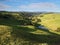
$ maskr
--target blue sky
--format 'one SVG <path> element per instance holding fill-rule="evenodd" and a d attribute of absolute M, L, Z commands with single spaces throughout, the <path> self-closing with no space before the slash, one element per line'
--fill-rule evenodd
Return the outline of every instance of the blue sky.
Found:
<path fill-rule="evenodd" d="M 35 12 L 39 11 L 39 12 L 43 11 L 52 12 L 60 12 L 60 0 L 0 0 L 0 12 L 1 10 L 12 11 L 28 11 Z"/>

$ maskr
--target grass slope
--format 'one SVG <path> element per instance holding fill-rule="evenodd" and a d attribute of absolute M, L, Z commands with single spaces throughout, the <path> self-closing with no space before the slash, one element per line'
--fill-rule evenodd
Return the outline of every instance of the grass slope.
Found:
<path fill-rule="evenodd" d="M 42 17 L 41 18 L 42 22 L 40 23 L 42 24 L 49 28 L 51 32 L 54 32 L 60 34 L 60 32 L 56 32 L 54 31 L 58 29 L 56 28 L 60 28 L 60 14 L 46 14 Z"/>
<path fill-rule="evenodd" d="M 3 20 L 0 20 L 0 45 L 57 45 L 57 43 L 59 43 L 60 42 L 60 35 L 57 34 L 53 32 L 51 32 L 48 30 L 46 31 L 46 30 L 37 29 L 37 28 L 35 28 L 35 26 L 28 25 L 28 26 L 22 26 L 22 25 L 20 25 L 20 22 L 16 21 L 16 20 L 8 20 L 8 19 L 3 19 Z M 42 22 L 40 23 L 46 26 L 47 27 L 52 29 L 55 29 L 54 28 L 49 26 L 50 23 L 52 23 L 52 20 L 54 22 L 53 25 L 51 24 L 53 27 L 55 24 L 54 24 L 55 22 L 54 21 L 56 20 L 59 20 L 59 18 L 58 17 L 59 17 L 59 15 L 58 16 L 57 15 L 54 17 L 55 19 L 53 20 L 53 19 L 50 19 L 50 18 L 53 18 L 51 17 L 52 15 L 50 13 L 49 15 L 44 15 L 44 17 L 41 17 Z M 49 18 L 51 21 L 46 22 L 46 20 L 48 20 L 48 17 L 50 17 L 50 18 Z M 59 21 L 56 22 L 56 24 L 58 26 L 59 24 L 57 24 Z M 55 15 L 55 14 L 54 15 Z M 57 17 L 57 18 L 56 18 Z M 56 44 L 55 44 L 56 43 Z"/>

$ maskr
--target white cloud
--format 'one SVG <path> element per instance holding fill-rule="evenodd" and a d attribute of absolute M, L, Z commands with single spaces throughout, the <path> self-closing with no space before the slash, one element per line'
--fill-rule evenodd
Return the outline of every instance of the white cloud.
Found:
<path fill-rule="evenodd" d="M 49 11 L 47 10 L 52 11 L 54 11 L 58 9 L 58 6 L 57 5 L 53 3 L 44 2 L 46 3 L 44 3 L 40 2 L 42 3 L 33 3 L 26 5 L 22 5 L 18 7 L 22 10 L 27 10 L 36 11 L 34 10 L 38 11 L 40 10 L 43 11 L 47 11 L 45 10 Z"/>
<path fill-rule="evenodd" d="M 44 2 L 46 3 L 40 2 L 42 3 L 33 3 L 25 5 L 15 6 L 10 6 L 6 4 L 0 3 L 0 12 L 2 10 L 15 11 L 60 11 L 59 7 L 55 4 L 54 3 L 50 3 Z"/>
<path fill-rule="evenodd" d="M 0 3 L 0 11 L 3 10 L 7 10 L 5 9 L 11 8 L 11 6 Z"/>

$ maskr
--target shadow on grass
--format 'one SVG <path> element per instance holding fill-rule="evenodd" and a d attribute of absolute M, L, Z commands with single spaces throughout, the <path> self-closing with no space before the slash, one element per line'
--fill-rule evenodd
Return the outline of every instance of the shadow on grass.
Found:
<path fill-rule="evenodd" d="M 56 44 L 60 43 L 60 36 L 56 35 L 48 35 L 36 34 L 31 33 L 29 32 L 35 31 L 36 31 L 36 30 L 26 27 L 16 26 L 10 25 L 8 26 L 12 27 L 11 36 L 14 38 L 11 40 L 15 40 L 13 41 L 17 43 L 15 44 L 20 43 L 16 41 L 19 40 L 23 39 L 24 41 L 23 40 L 23 44 L 25 40 L 26 41 L 29 41 L 28 45 L 34 45 L 34 44 L 39 45 L 41 42 L 42 44 L 47 43 L 49 45 L 56 45 L 54 44 L 58 45 Z M 23 45 L 26 45 L 26 42 L 25 44 Z M 38 43 L 39 44 L 37 44 L 37 43 Z"/>
<path fill-rule="evenodd" d="M 24 38 L 27 40 L 40 42 L 38 43 L 59 43 L 60 41 L 60 36 L 54 34 L 52 35 L 44 35 L 40 34 L 42 35 L 38 34 L 35 34 L 29 33 L 34 30 L 35 32 L 36 30 L 26 27 L 14 27 L 12 32 L 10 33 L 14 36 L 15 34 L 15 36 L 21 38 L 19 37 Z M 17 28 L 17 29 L 16 30 L 16 28 Z M 50 32 L 49 31 L 49 33 L 50 33 Z"/>
<path fill-rule="evenodd" d="M 29 33 L 35 31 L 38 29 L 33 29 L 26 27 L 16 26 L 13 24 L 2 22 L 4 23 L 1 22 L 0 24 L 2 25 L 6 25 L 12 27 L 12 30 L 11 35 L 14 39 L 16 36 L 16 40 L 17 38 L 27 40 L 32 42 L 43 43 L 51 44 L 54 43 L 60 43 L 60 35 L 58 35 L 49 31 L 50 30 L 42 30 L 49 33 L 53 35 L 45 35 L 39 34 L 35 34 Z M 20 24 L 15 24 L 18 25 Z"/>
<path fill-rule="evenodd" d="M 41 30 L 45 32 L 47 32 L 53 35 L 60 36 L 60 35 L 49 31 L 50 29 L 45 30 L 47 29 L 41 29 L 41 28 L 38 30 Z M 35 28 L 37 29 L 39 28 Z"/>
<path fill-rule="evenodd" d="M 11 33 L 14 38 L 17 37 L 15 38 L 20 38 L 21 40 L 21 38 L 28 41 L 32 41 L 28 43 L 31 45 L 35 44 L 38 45 L 38 44 L 43 43 L 41 44 L 47 43 L 49 45 L 58 45 L 56 44 L 60 43 L 60 36 L 52 35 L 41 35 L 29 33 L 30 31 L 23 30 L 26 28 L 27 30 L 27 27 L 19 27 L 21 28 L 17 27 L 20 29 L 17 30 L 14 28 L 12 33 Z M 34 30 L 29 28 L 28 28 L 28 30 Z M 39 43 L 37 44 L 35 43 Z"/>
<path fill-rule="evenodd" d="M 19 23 L 17 20 L 5 19 L 0 19 L 0 25 L 20 25 L 20 21 Z"/>

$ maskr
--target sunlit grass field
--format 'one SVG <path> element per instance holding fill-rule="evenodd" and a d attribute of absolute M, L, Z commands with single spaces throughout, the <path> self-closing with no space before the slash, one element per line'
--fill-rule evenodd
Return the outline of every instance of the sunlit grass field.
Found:
<path fill-rule="evenodd" d="M 40 19 L 41 19 L 41 22 L 38 23 L 41 24 L 48 28 L 50 30 L 43 30 L 39 29 L 34 26 L 30 25 L 28 25 L 24 26 L 19 24 L 21 23 L 16 20 L 0 19 L 0 45 L 58 45 L 56 44 L 60 43 L 60 32 L 54 31 L 58 28 L 60 28 L 60 14 L 42 14 L 43 16 L 44 17 L 39 17 L 39 16 L 41 15 L 36 16 Z"/>
<path fill-rule="evenodd" d="M 49 28 L 50 30 L 51 31 L 55 33 L 55 30 L 57 30 L 57 28 L 60 28 L 60 14 L 46 14 L 44 15 L 43 13 L 44 17 L 41 17 L 42 22 L 40 23 L 42 24 Z M 60 32 L 57 33 L 60 34 Z"/>

